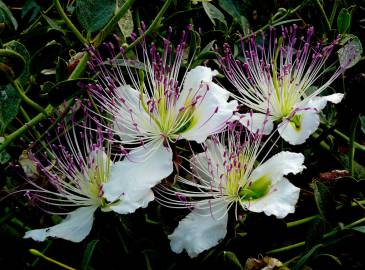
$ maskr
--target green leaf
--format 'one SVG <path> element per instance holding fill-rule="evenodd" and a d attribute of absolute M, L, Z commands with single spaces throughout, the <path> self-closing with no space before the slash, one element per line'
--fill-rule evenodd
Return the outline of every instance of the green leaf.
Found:
<path fill-rule="evenodd" d="M 316 259 L 320 257 L 325 257 L 330 259 L 335 262 L 340 266 L 342 266 L 342 264 L 339 258 L 331 254 L 325 253 L 321 254 L 319 254 L 314 258 Z"/>
<path fill-rule="evenodd" d="M 214 25 L 216 25 L 215 20 L 217 20 L 221 22 L 226 26 L 227 26 L 227 22 L 226 22 L 224 14 L 217 8 L 212 4 L 207 2 L 203 2 L 202 4 L 205 11 L 207 15 L 213 24 Z"/>
<path fill-rule="evenodd" d="M 359 232 L 364 233 L 365 233 L 365 226 L 356 226 L 358 227 L 354 227 L 351 229 Z"/>
<path fill-rule="evenodd" d="M 243 270 L 243 268 L 240 262 L 235 253 L 234 253 L 230 251 L 223 251 L 223 255 L 224 261 L 237 268 Z"/>
<path fill-rule="evenodd" d="M 19 77 L 22 73 L 25 68 L 26 64 L 25 60 L 22 55 L 15 51 L 10 49 L 0 49 L 0 84 L 7 84 Z"/>
<path fill-rule="evenodd" d="M 214 44 L 216 41 L 217 40 L 213 40 L 211 41 L 201 50 L 200 54 L 203 54 L 209 52 L 212 48 Z"/>
<path fill-rule="evenodd" d="M 30 73 L 34 75 L 38 74 L 38 73 L 55 60 L 59 54 L 62 48 L 61 44 L 58 43 L 54 41 L 52 41 L 48 43 L 43 47 L 34 53 L 30 60 L 29 67 Z"/>
<path fill-rule="evenodd" d="M 19 107 L 21 100 L 15 88 L 10 84 L 4 86 L 0 86 L 0 135 L 4 132 L 9 123 L 15 118 L 18 112 Z M 30 57 L 28 52 L 24 45 L 16 41 L 12 41 L 4 44 L 4 48 L 10 50 L 15 51 L 22 56 L 26 63 L 25 67 L 22 73 L 17 80 L 18 80 L 23 87 L 28 81 L 29 74 L 28 69 L 28 62 Z"/>
<path fill-rule="evenodd" d="M 132 13 L 129 9 L 124 16 L 118 21 L 118 24 L 119 28 L 123 34 L 124 37 L 126 38 L 130 37 L 133 32 L 134 28 L 133 18 Z M 122 0 L 118 0 L 117 3 L 117 5 L 115 9 L 115 14 L 117 13 L 124 3 L 126 1 Z"/>
<path fill-rule="evenodd" d="M 2 0 L 0 0 L 0 24 L 3 23 L 11 29 L 13 30 L 17 30 L 18 26 L 16 19 L 15 19 L 10 10 Z"/>
<path fill-rule="evenodd" d="M 11 156 L 4 150 L 3 149 L 0 153 L 0 164 L 3 165 L 7 163 L 11 158 Z"/>
<path fill-rule="evenodd" d="M 351 20 L 351 16 L 347 9 L 344 8 L 343 7 L 339 13 L 337 20 L 337 26 L 338 32 L 342 34 L 346 32 L 350 26 Z"/>
<path fill-rule="evenodd" d="M 245 16 L 240 16 L 239 23 L 241 25 L 243 32 L 245 36 L 249 34 L 250 29 L 250 25 L 249 22 Z"/>
<path fill-rule="evenodd" d="M 316 204 L 320 214 L 325 220 L 331 223 L 331 222 L 335 221 L 336 217 L 335 212 L 335 205 L 331 192 L 326 185 L 318 181 L 314 181 L 313 184 L 314 193 L 315 199 Z"/>
<path fill-rule="evenodd" d="M 233 19 L 237 21 L 241 26 L 244 32 L 246 31 L 248 23 L 248 20 L 246 19 L 247 13 L 248 8 L 252 5 L 249 0 L 238 1 L 240 0 L 219 0 L 218 3 L 220 7 L 224 10 L 230 15 L 231 15 Z M 245 18 L 240 18 L 243 17 Z"/>
<path fill-rule="evenodd" d="M 307 263 L 310 258 L 315 255 L 315 254 L 318 250 L 318 249 L 322 247 L 322 244 L 317 244 L 317 245 L 311 248 L 308 252 L 303 255 L 297 263 L 292 269 L 293 270 L 301 270 L 303 266 Z"/>
<path fill-rule="evenodd" d="M 63 25 L 59 22 L 64 22 L 62 21 L 56 21 L 50 18 L 44 14 L 42 14 L 42 16 L 46 21 L 50 27 L 48 30 L 54 30 L 59 31 L 64 34 L 67 32 L 64 30 Z"/>
<path fill-rule="evenodd" d="M 341 67 L 343 67 L 347 69 L 352 67 L 361 59 L 361 55 L 363 51 L 362 45 L 360 40 L 357 36 L 351 35 L 347 35 L 342 39 L 346 39 L 346 43 L 344 47 L 338 50 L 338 55 Z"/>
<path fill-rule="evenodd" d="M 16 90 L 12 85 L 9 84 L 5 86 L 0 86 L 0 134 L 4 134 L 3 133 L 8 125 L 16 116 L 18 112 L 21 99 L 20 98 L 17 91 Z"/>
<path fill-rule="evenodd" d="M 29 61 L 30 57 L 29 53 L 25 46 L 21 43 L 17 41 L 13 40 L 9 42 L 5 44 L 4 43 L 4 48 L 13 50 L 20 54 L 24 59 L 27 63 Z"/>
<path fill-rule="evenodd" d="M 76 0 L 76 15 L 78 20 L 82 26 L 88 33 L 92 33 L 97 31 L 101 29 L 110 19 L 113 15 L 116 7 L 116 1 L 114 0 L 94 1 L 96 0 Z"/>
<path fill-rule="evenodd" d="M 41 6 L 40 6 L 33 0 L 27 0 L 22 7 L 21 12 L 21 17 L 23 18 L 29 14 L 30 14 L 30 17 L 28 21 L 29 22 L 33 21 L 38 14 L 39 14 L 41 10 Z"/>
<path fill-rule="evenodd" d="M 245 11 L 251 6 L 250 2 L 246 0 L 242 1 L 236 0 L 219 0 L 218 3 L 223 10 L 224 10 L 230 15 L 234 18 L 238 18 L 242 15 L 245 15 Z"/>
<path fill-rule="evenodd" d="M 95 240 L 97 239 L 93 240 L 92 240 L 88 243 L 84 252 L 81 264 L 81 269 L 83 270 L 87 270 L 91 261 L 96 245 L 97 244 L 99 240 Z"/>

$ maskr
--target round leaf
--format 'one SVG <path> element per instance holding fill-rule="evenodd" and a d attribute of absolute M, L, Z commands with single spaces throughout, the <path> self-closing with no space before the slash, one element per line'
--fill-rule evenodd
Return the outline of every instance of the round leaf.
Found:
<path fill-rule="evenodd" d="M 94 1 L 96 0 L 77 0 L 76 5 L 76 15 L 78 20 L 84 29 L 89 33 L 95 32 L 99 30 L 109 21 L 113 14 L 115 10 L 116 6 L 116 1 L 114 0 Z"/>
<path fill-rule="evenodd" d="M 20 76 L 24 69 L 26 64 L 24 59 L 20 54 L 15 51 L 7 49 L 0 49 L 0 84 L 6 84 Z"/>
<path fill-rule="evenodd" d="M 338 16 L 337 21 L 337 28 L 340 34 L 341 33 L 345 33 L 348 29 L 350 26 L 351 18 L 350 14 L 347 9 L 343 8 L 342 8 Z"/>

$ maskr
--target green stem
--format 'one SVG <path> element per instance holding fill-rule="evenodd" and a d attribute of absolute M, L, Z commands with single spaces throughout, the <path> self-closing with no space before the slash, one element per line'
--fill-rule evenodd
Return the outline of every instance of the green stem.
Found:
<path fill-rule="evenodd" d="M 102 42 L 105 38 L 112 30 L 119 21 L 126 13 L 130 8 L 134 2 L 136 0 L 127 0 L 119 10 L 104 27 L 99 33 L 94 40 L 95 40 L 94 45 L 96 47 L 98 47 Z"/>
<path fill-rule="evenodd" d="M 321 140 L 319 144 L 320 144 L 321 147 L 325 150 L 329 152 L 331 152 L 331 148 L 327 143 L 322 140 Z M 315 133 L 313 133 L 312 136 L 313 138 L 317 139 L 321 136 L 319 134 Z"/>
<path fill-rule="evenodd" d="M 333 130 L 335 135 L 337 135 L 341 138 L 349 142 L 350 140 L 350 138 L 338 130 L 336 129 Z M 354 142 L 354 147 L 359 150 L 363 152 L 365 152 L 365 146 L 360 144 L 356 142 Z"/>
<path fill-rule="evenodd" d="M 32 119 L 26 123 L 21 127 L 12 133 L 5 137 L 5 139 L 0 145 L 0 152 L 6 148 L 11 142 L 21 136 L 28 128 L 29 127 L 37 124 L 46 118 L 46 116 L 42 113 L 37 115 Z M 85 53 L 76 67 L 68 79 L 70 79 L 70 80 L 79 78 L 79 76 L 81 76 L 85 70 L 90 56 L 88 53 Z M 64 14 L 65 18 L 72 24 L 68 19 L 60 5 L 58 0 L 55 0 L 56 7 L 58 2 L 58 10 L 63 18 L 62 14 Z M 44 109 L 47 114 L 47 116 L 49 115 L 53 112 L 55 108 L 51 105 L 49 105 Z M 72 100 L 68 102 L 68 106 L 66 107 L 65 111 L 67 111 L 71 108 L 72 102 Z M 81 36 L 84 41 L 84 39 L 80 33 L 80 38 Z M 75 28 L 78 33 L 79 33 L 77 29 Z"/>
<path fill-rule="evenodd" d="M 16 89 L 22 100 L 30 106 L 37 110 L 38 111 L 44 113 L 47 117 L 48 115 L 44 108 L 35 102 L 31 99 L 25 94 L 24 90 L 19 83 L 16 80 L 11 82 L 12 86 Z"/>
<path fill-rule="evenodd" d="M 20 110 L 24 117 L 26 121 L 27 122 L 31 121 L 31 119 L 28 114 L 22 106 L 20 106 Z M 32 127 L 31 127 L 34 133 L 37 138 L 38 139 L 39 139 L 41 135 L 38 131 L 33 125 Z"/>
<path fill-rule="evenodd" d="M 326 22 L 328 30 L 330 31 L 331 29 L 331 24 L 328 18 L 322 5 L 320 2 L 320 0 L 316 0 L 316 2 Z"/>
<path fill-rule="evenodd" d="M 362 223 L 365 222 L 365 217 L 356 221 L 345 226 L 344 227 L 342 230 L 338 228 L 328 233 L 323 235 L 323 239 L 329 238 L 330 237 L 336 234 L 344 229 L 349 229 Z M 305 245 L 305 241 L 303 241 L 294 244 L 279 248 L 268 251 L 266 254 L 274 254 L 283 252 L 297 248 Z"/>
<path fill-rule="evenodd" d="M 152 31 L 154 31 L 156 27 L 160 22 L 162 17 L 170 5 L 172 1 L 173 0 L 166 0 L 164 4 L 159 12 L 151 24 L 145 32 L 133 42 L 125 49 L 125 53 L 126 53 L 132 49 L 142 41 L 145 36 L 149 35 Z M 117 58 L 119 55 L 118 53 L 118 55 Z"/>
<path fill-rule="evenodd" d="M 34 126 L 33 124 L 32 126 L 30 126 L 37 139 L 35 142 L 37 142 L 39 141 L 40 143 L 47 152 L 50 153 L 48 149 L 46 144 L 42 140 L 41 142 L 42 136 Z M 28 114 L 21 105 L 20 107 L 20 110 L 24 117 L 27 122 L 30 122 L 31 120 L 31 119 Z"/>
<path fill-rule="evenodd" d="M 335 15 L 337 11 L 338 5 L 338 1 L 340 0 L 335 0 L 335 2 L 334 2 L 332 10 L 329 21 L 331 26 L 332 29 L 333 20 L 334 22 Z"/>
<path fill-rule="evenodd" d="M 38 123 L 49 116 L 53 111 L 53 109 L 54 109 L 52 105 L 48 105 L 45 109 L 46 114 L 42 113 L 40 113 L 28 122 L 26 123 L 21 127 L 12 133 L 5 137 L 5 139 L 0 145 L 0 152 L 6 148 L 11 142 L 20 136 L 30 127 Z"/>
<path fill-rule="evenodd" d="M 53 244 L 53 240 L 48 240 L 47 243 L 46 247 L 42 250 L 42 253 L 48 252 L 47 251 L 51 246 Z M 40 260 L 40 257 L 37 257 L 33 262 L 31 265 L 32 269 L 33 268 L 37 265 Z"/>
<path fill-rule="evenodd" d="M 68 80 L 73 80 L 78 78 L 82 76 L 86 68 L 88 61 L 90 57 L 89 53 L 87 52 L 86 51 L 80 60 L 78 64 L 69 77 Z"/>
<path fill-rule="evenodd" d="M 355 143 L 356 130 L 359 117 L 357 116 L 351 120 L 350 132 L 349 149 L 348 157 L 349 159 L 349 170 L 352 176 L 354 176 L 355 168 L 354 166 L 355 162 L 354 163 L 355 152 L 354 141 Z"/>
<path fill-rule="evenodd" d="M 256 35 L 261 32 L 264 31 L 271 26 L 276 24 L 278 23 L 287 17 L 293 14 L 306 5 L 307 1 L 303 1 L 300 5 L 297 6 L 293 9 L 288 10 L 287 13 L 286 13 L 280 17 L 276 19 L 271 21 L 267 24 L 255 31 L 253 34 Z M 250 34 L 243 37 L 244 40 L 251 36 L 252 35 L 250 32 Z"/>
<path fill-rule="evenodd" d="M 88 42 L 87 40 L 79 31 L 67 16 L 62 7 L 59 1 L 60 0 L 54 0 L 55 5 L 57 10 L 59 14 L 71 31 L 72 31 L 82 44 L 88 44 Z"/>
<path fill-rule="evenodd" d="M 306 217 L 302 219 L 286 223 L 288 229 L 289 228 L 290 228 L 307 223 L 315 219 L 320 217 L 320 215 L 318 213 L 317 215 L 313 215 L 308 217 Z M 364 205 L 365 205 L 365 200 L 361 200 L 363 201 L 357 201 L 352 203 L 351 206 L 352 207 L 358 207 Z M 337 207 L 336 206 L 336 210 L 339 210 L 343 208 L 345 206 L 341 205 Z"/>
<path fill-rule="evenodd" d="M 45 255 L 39 251 L 35 249 L 30 249 L 29 252 L 33 255 L 40 257 L 44 259 L 61 267 L 65 269 L 72 270 L 76 270 L 76 269 L 65 264 L 60 262 Z"/>
<path fill-rule="evenodd" d="M 48 105 L 44 110 L 47 114 L 41 113 L 36 116 L 21 127 L 12 133 L 5 137 L 5 139 L 0 145 L 0 152 L 4 149 L 14 140 L 23 134 L 28 128 L 37 124 L 46 118 L 53 112 L 54 108 L 52 105 Z M 75 79 L 82 75 L 86 67 L 87 62 L 89 58 L 89 54 L 85 53 L 83 57 L 81 59 L 79 63 L 72 73 L 69 78 L 70 80 Z M 64 111 L 63 115 L 65 115 L 65 110 L 67 114 L 67 112 L 71 107 L 73 103 L 71 99 L 68 103 Z M 56 124 L 52 125 L 53 126 Z"/>

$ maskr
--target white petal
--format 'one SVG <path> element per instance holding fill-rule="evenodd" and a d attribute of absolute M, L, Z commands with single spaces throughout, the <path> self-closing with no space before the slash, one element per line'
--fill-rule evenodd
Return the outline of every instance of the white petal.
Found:
<path fill-rule="evenodd" d="M 154 121 L 150 121 L 150 117 L 143 108 L 141 104 L 140 93 L 129 85 L 122 85 L 116 89 L 116 95 L 118 99 L 117 108 L 115 112 L 115 118 L 113 124 L 114 129 L 119 136 L 124 140 L 132 140 L 136 138 L 136 136 L 145 130 L 152 130 L 154 125 Z M 144 95 L 145 101 L 147 101 L 147 97 Z"/>
<path fill-rule="evenodd" d="M 253 133 L 257 133 L 257 132 L 261 134 L 267 135 L 271 133 L 273 129 L 273 121 L 270 116 L 260 113 L 245 113 L 247 114 L 242 114 L 239 116 L 239 120 L 242 125 L 248 128 L 249 131 Z"/>
<path fill-rule="evenodd" d="M 227 103 L 229 96 L 229 92 L 214 83 L 210 82 L 211 83 L 207 83 L 208 91 L 204 95 L 204 97 L 201 102 L 198 102 L 196 106 L 196 110 L 194 113 L 195 121 L 196 121 L 194 126 L 185 132 L 180 135 L 187 140 L 194 140 L 199 143 L 203 143 L 207 138 L 208 136 L 219 132 L 223 130 L 226 126 L 226 122 L 232 118 L 234 112 L 237 108 L 238 104 L 235 100 Z"/>
<path fill-rule="evenodd" d="M 296 203 L 299 197 L 300 189 L 291 184 L 284 176 L 290 173 L 296 174 L 302 171 L 306 167 L 303 165 L 304 157 L 301 153 L 285 152 L 280 152 L 269 159 L 254 170 L 250 176 L 250 181 L 253 182 L 261 177 L 266 177 L 271 180 L 271 184 L 269 192 L 259 199 L 244 201 L 241 202 L 244 207 L 253 212 L 263 212 L 267 215 L 274 215 L 279 218 L 283 218 L 288 214 L 294 212 Z"/>
<path fill-rule="evenodd" d="M 330 95 L 322 97 L 324 98 L 328 101 L 330 101 L 332 103 L 337 104 L 341 102 L 344 96 L 344 94 L 342 93 L 337 93 Z"/>
<path fill-rule="evenodd" d="M 83 240 L 90 232 L 93 223 L 94 217 L 94 213 L 97 208 L 96 206 L 91 206 L 87 207 L 81 207 L 69 213 L 65 219 L 61 223 L 51 227 L 43 229 L 39 229 L 33 230 L 26 232 L 24 238 L 31 238 L 36 241 L 44 241 L 48 237 L 55 237 L 60 238 L 74 242 L 79 242 Z"/>
<path fill-rule="evenodd" d="M 304 143 L 309 136 L 317 129 L 320 123 L 318 112 L 314 110 L 303 110 L 296 113 L 296 114 L 301 116 L 300 121 L 300 128 L 295 128 L 293 124 L 291 124 L 288 120 L 284 120 L 283 122 L 278 125 L 278 131 L 282 138 L 286 141 L 293 145 L 298 145 Z"/>
<path fill-rule="evenodd" d="M 191 92 L 192 95 L 195 95 L 197 91 L 199 91 L 202 87 L 202 83 L 207 83 L 212 81 L 213 80 L 213 76 L 217 75 L 217 71 L 212 71 L 209 67 L 201 66 L 197 66 L 188 72 L 184 80 L 182 94 L 186 95 L 187 93 Z"/>
<path fill-rule="evenodd" d="M 177 112 L 180 108 L 185 107 L 186 103 L 187 102 L 197 95 L 202 95 L 199 93 L 204 93 L 205 89 L 204 87 L 205 83 L 208 83 L 212 81 L 214 76 L 216 75 L 216 71 L 212 71 L 210 68 L 203 66 L 198 66 L 187 72 L 183 83 L 183 87 L 180 93 L 179 99 L 177 100 L 176 107 Z"/>
<path fill-rule="evenodd" d="M 343 99 L 344 95 L 345 94 L 340 93 L 336 93 L 331 95 L 325 96 L 319 96 L 315 97 L 308 101 L 308 102 L 304 107 L 308 109 L 312 108 L 317 111 L 321 111 L 326 105 L 328 101 L 332 103 L 337 104 Z"/>
<path fill-rule="evenodd" d="M 242 204 L 250 211 L 259 213 L 264 212 L 267 216 L 273 215 L 279 218 L 283 218 L 290 213 L 294 213 L 295 209 L 295 205 L 297 202 L 299 197 L 300 189 L 296 187 L 292 184 L 285 178 L 281 176 L 281 180 L 271 186 L 269 193 L 262 197 L 258 199 L 245 202 Z"/>
<path fill-rule="evenodd" d="M 256 168 L 254 170 L 249 177 L 252 182 L 259 178 L 263 176 L 270 177 L 272 181 L 272 184 L 274 184 L 282 179 L 282 176 L 286 175 L 290 173 L 296 174 L 302 172 L 305 167 L 303 164 L 304 162 L 304 158 L 303 154 L 284 151 L 273 156 L 262 164 Z"/>
<path fill-rule="evenodd" d="M 198 176 L 201 183 L 206 186 L 210 186 L 219 187 L 221 183 L 219 176 L 224 172 L 223 162 L 224 146 L 218 141 L 214 141 L 209 139 L 204 143 L 207 148 L 205 152 L 194 155 L 191 159 L 190 162 L 194 174 Z"/>
<path fill-rule="evenodd" d="M 121 214 L 131 213 L 141 207 L 145 207 L 155 198 L 151 189 L 163 179 L 171 174 L 173 170 L 172 153 L 171 149 L 164 147 L 161 142 L 159 145 L 148 144 L 144 147 L 133 150 L 123 161 L 117 162 L 112 166 L 110 174 L 110 180 L 103 185 L 104 197 L 110 202 L 114 202 L 118 200 L 119 203 L 111 204 L 110 209 Z"/>
<path fill-rule="evenodd" d="M 195 257 L 200 253 L 216 245 L 226 236 L 228 216 L 227 211 L 228 204 L 223 201 L 210 205 L 208 201 L 204 201 L 181 221 L 172 234 L 167 237 L 171 240 L 170 245 L 172 250 L 176 253 L 180 253 L 185 249 L 191 258 Z"/>

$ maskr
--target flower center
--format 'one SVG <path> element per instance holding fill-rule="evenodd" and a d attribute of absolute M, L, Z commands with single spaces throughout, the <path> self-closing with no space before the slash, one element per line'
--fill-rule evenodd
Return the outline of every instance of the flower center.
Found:
<path fill-rule="evenodd" d="M 194 103 L 191 98 L 187 98 L 186 102 L 185 102 L 183 107 L 179 108 L 176 107 L 178 97 L 173 94 L 168 94 L 161 89 L 156 92 L 156 96 L 148 101 L 146 106 L 144 107 L 146 112 L 150 115 L 151 119 L 155 122 L 163 136 L 169 139 L 176 139 L 180 134 L 185 132 L 192 128 L 197 122 L 196 115 L 196 108 Z"/>
<path fill-rule="evenodd" d="M 271 180 L 268 176 L 264 175 L 254 181 L 250 183 L 246 186 L 241 188 L 239 191 L 239 195 L 241 200 L 245 201 L 258 199 L 264 196 L 269 192 L 271 184 Z"/>
<path fill-rule="evenodd" d="M 298 114 L 295 114 L 290 120 L 290 124 L 293 126 L 296 131 L 299 131 L 301 127 L 301 118 L 302 116 Z"/>

